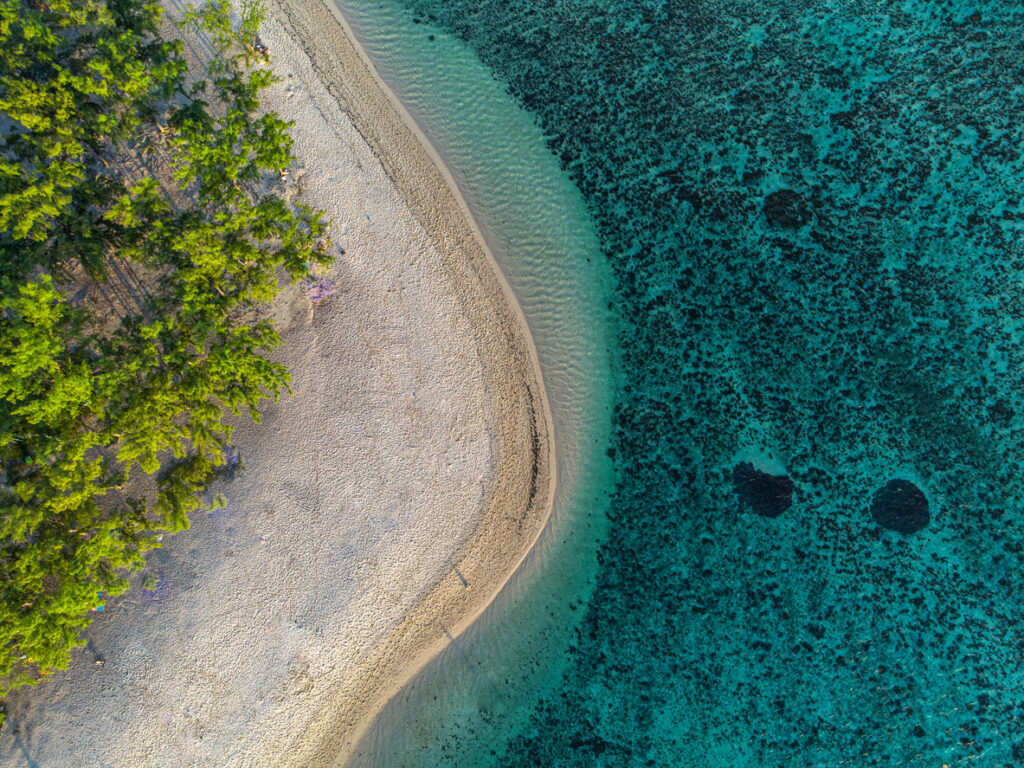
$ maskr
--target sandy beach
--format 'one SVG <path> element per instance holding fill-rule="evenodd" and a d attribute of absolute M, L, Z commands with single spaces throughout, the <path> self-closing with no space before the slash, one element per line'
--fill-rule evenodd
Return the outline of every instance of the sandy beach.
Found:
<path fill-rule="evenodd" d="M 300 290 L 290 290 L 273 309 L 286 343 L 278 356 L 292 370 L 294 396 L 266 406 L 261 425 L 239 424 L 235 439 L 248 469 L 224 490 L 228 508 L 193 519 L 193 526 L 152 556 L 149 571 L 161 577 L 156 591 L 138 589 L 107 604 L 69 670 L 8 698 L 8 724 L 0 736 L 0 766 L 218 766 L 329 766 L 342 764 L 362 730 L 394 692 L 487 605 L 535 541 L 550 512 L 553 489 L 551 422 L 534 353 L 521 313 L 444 170 L 361 57 L 332 9 L 319 0 L 268 3 L 269 16 L 260 33 L 281 79 L 266 95 L 266 106 L 291 121 L 298 165 L 290 174 L 296 200 L 325 210 L 340 252 L 331 275 L 336 293 L 314 307 Z M 190 40 L 190 56 L 203 57 L 202 46 Z"/>

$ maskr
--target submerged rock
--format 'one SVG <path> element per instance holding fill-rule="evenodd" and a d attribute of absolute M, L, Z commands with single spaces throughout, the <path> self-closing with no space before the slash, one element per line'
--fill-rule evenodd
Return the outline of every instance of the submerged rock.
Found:
<path fill-rule="evenodd" d="M 799 228 L 810 221 L 810 214 L 807 204 L 801 195 L 791 189 L 782 189 L 768 195 L 765 200 L 764 211 L 767 218 L 785 228 Z"/>
<path fill-rule="evenodd" d="M 742 503 L 749 507 L 755 513 L 765 517 L 775 518 L 792 505 L 792 496 L 795 486 L 787 475 L 772 475 L 758 470 L 748 461 L 735 466 L 733 472 L 733 485 Z"/>
<path fill-rule="evenodd" d="M 874 520 L 884 528 L 895 531 L 905 536 L 915 533 L 925 528 L 930 523 L 930 516 L 928 502 L 922 491 L 914 484 L 906 480 L 896 479 L 890 481 L 874 495 L 871 507 L 871 513 Z"/>

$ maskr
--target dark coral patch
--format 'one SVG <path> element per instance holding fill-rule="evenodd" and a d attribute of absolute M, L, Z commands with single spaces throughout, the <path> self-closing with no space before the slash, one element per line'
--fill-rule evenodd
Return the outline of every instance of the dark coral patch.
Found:
<path fill-rule="evenodd" d="M 791 506 L 794 484 L 787 475 L 774 476 L 758 470 L 749 462 L 737 464 L 733 471 L 733 483 L 740 500 L 754 512 L 764 517 L 775 518 Z"/>
<path fill-rule="evenodd" d="M 874 520 L 884 528 L 895 531 L 905 536 L 915 533 L 925 528 L 931 522 L 927 499 L 919 488 L 909 481 L 897 479 L 889 482 L 875 494 L 871 507 L 871 513 Z"/>
<path fill-rule="evenodd" d="M 789 189 L 782 189 L 768 195 L 765 200 L 764 207 L 765 214 L 769 219 L 785 228 L 792 229 L 802 226 L 810 221 L 810 212 L 804 199 L 796 191 Z"/>

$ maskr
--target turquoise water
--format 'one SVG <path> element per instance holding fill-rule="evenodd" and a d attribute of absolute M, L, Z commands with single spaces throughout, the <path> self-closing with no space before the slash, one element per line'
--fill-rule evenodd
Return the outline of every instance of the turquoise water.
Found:
<path fill-rule="evenodd" d="M 587 584 L 550 604 L 558 631 L 542 633 L 552 653 L 534 659 L 535 671 L 504 689 L 504 648 L 467 637 L 461 679 L 439 672 L 407 706 L 408 718 L 377 741 L 417 739 L 426 751 L 380 765 L 465 766 L 1024 766 L 1024 592 L 1022 504 L 1024 188 L 1024 7 L 1008 2 L 880 2 L 876 0 L 396 0 L 406 9 L 388 22 L 402 47 L 447 46 L 475 54 L 536 120 L 553 154 L 581 191 L 612 275 L 622 381 L 614 422 L 615 489 Z M 488 678 L 491 696 L 430 712 L 431 695 L 455 702 L 454 689 Z M 524 583 L 512 645 L 531 635 L 539 610 Z M 541 562 L 592 563 L 576 544 L 552 538 Z M 598 262 L 576 262 L 585 284 Z"/>
<path fill-rule="evenodd" d="M 486 753 L 506 736 L 505 719 L 511 715 L 528 718 L 539 692 L 558 681 L 549 664 L 537 664 L 538 659 L 560 661 L 583 612 L 577 610 L 593 590 L 598 542 L 603 536 L 612 484 L 609 448 L 613 405 L 614 334 L 610 310 L 612 278 L 583 198 L 547 147 L 543 133 L 464 44 L 436 30 L 433 42 L 395 4 L 342 0 L 340 9 L 377 69 L 445 160 L 522 306 L 535 343 L 552 414 L 557 457 L 556 497 L 551 522 L 531 554 L 485 615 L 394 699 L 364 740 L 352 765 L 443 765 L 451 743 L 458 743 L 460 755 Z"/>

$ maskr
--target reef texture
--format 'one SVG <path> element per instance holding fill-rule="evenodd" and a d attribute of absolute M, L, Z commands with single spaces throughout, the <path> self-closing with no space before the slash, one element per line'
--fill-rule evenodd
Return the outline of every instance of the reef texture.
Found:
<path fill-rule="evenodd" d="M 495 747 L 495 764 L 578 766 L 1018 766 L 1024 764 L 1022 502 L 1021 417 L 1024 407 L 1024 121 L 1024 8 L 1007 2 L 581 0 L 408 0 L 411 15 L 461 35 L 537 117 L 564 166 L 585 193 L 616 275 L 625 379 L 614 450 L 620 478 L 598 582 L 563 677 L 508 745 Z M 732 468 L 756 456 L 782 466 L 793 483 L 792 506 L 779 516 L 750 514 L 737 500 Z M 928 499 L 930 523 L 903 537 L 875 524 L 869 509 L 892 477 L 906 478 Z"/>

